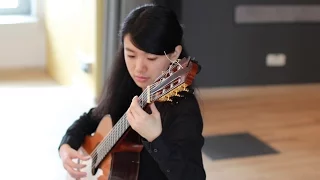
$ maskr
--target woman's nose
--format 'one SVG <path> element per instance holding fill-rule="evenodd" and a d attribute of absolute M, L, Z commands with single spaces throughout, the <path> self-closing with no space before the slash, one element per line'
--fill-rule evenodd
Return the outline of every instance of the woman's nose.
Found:
<path fill-rule="evenodd" d="M 136 66 L 136 71 L 141 72 L 145 71 L 146 69 L 146 64 L 143 58 L 138 58 L 140 59 L 137 59 L 136 64 L 135 68 Z"/>

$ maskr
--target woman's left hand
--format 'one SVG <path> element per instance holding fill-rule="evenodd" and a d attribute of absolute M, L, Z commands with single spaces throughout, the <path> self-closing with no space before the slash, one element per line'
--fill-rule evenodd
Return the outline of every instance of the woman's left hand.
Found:
<path fill-rule="evenodd" d="M 127 112 L 127 117 L 128 121 L 132 128 L 133 129 L 143 137 L 150 142 L 151 142 L 155 139 L 160 135 L 162 131 L 162 127 L 160 114 L 153 102 L 150 106 L 152 112 L 153 113 L 149 114 L 142 109 L 139 104 L 139 100 L 137 96 L 136 95 L 133 99 L 131 104 Z"/>

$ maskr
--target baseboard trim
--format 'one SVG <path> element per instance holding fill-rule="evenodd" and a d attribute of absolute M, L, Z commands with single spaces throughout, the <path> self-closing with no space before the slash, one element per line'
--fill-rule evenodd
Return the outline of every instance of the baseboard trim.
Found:
<path fill-rule="evenodd" d="M 289 93 L 293 88 L 296 89 L 305 89 L 317 87 L 320 87 L 320 82 L 318 83 L 313 83 L 291 84 L 286 84 L 266 85 L 248 86 L 228 87 L 224 87 L 202 88 L 197 88 L 195 92 L 196 95 L 202 98 L 213 98 L 226 97 L 250 95 L 250 96 L 261 95 L 274 94 L 285 93 Z"/>
<path fill-rule="evenodd" d="M 52 78 L 45 69 L 41 68 L 0 68 L 0 81 L 26 81 L 35 80 L 37 81 L 42 80 L 40 81 L 47 80 L 51 81 L 53 80 Z"/>

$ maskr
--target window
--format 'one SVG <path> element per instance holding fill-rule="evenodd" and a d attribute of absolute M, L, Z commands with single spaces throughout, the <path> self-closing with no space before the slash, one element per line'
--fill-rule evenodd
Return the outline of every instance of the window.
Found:
<path fill-rule="evenodd" d="M 0 15 L 30 15 L 31 13 L 31 0 L 0 0 Z"/>

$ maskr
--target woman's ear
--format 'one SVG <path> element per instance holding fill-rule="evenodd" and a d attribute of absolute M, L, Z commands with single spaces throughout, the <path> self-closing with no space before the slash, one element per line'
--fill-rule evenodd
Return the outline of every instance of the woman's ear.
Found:
<path fill-rule="evenodd" d="M 177 60 L 179 57 L 182 51 L 182 47 L 183 46 L 179 45 L 175 47 L 175 50 L 171 55 L 170 59 L 173 60 Z"/>

